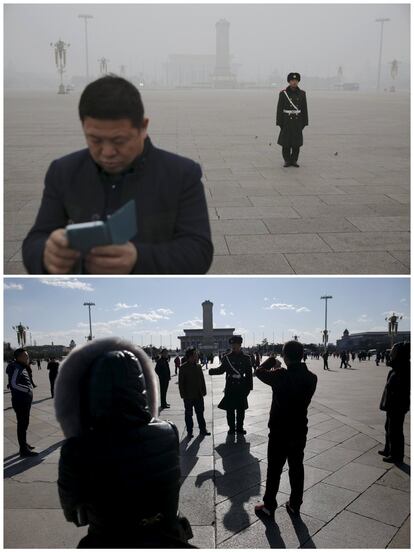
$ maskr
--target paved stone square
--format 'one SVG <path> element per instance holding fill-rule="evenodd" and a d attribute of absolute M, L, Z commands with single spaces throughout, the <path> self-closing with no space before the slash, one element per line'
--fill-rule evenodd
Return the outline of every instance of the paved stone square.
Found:
<path fill-rule="evenodd" d="M 215 252 L 210 274 L 409 274 L 410 161 L 409 142 L 409 93 L 386 94 L 308 91 L 310 126 L 304 130 L 304 145 L 299 158 L 300 168 L 282 168 L 281 147 L 276 144 L 275 113 L 278 90 L 143 90 L 143 98 L 147 114 L 150 118 L 150 135 L 156 145 L 201 162 L 209 209 Z M 21 242 L 33 222 L 39 205 L 45 172 L 53 159 L 85 147 L 77 114 L 78 93 L 62 97 L 50 92 L 5 92 L 5 233 L 5 274 L 25 273 L 21 261 Z"/>
<path fill-rule="evenodd" d="M 180 496 L 180 510 L 190 520 L 194 534 L 192 543 L 201 548 L 410 548 L 410 476 L 409 415 L 405 426 L 406 446 L 405 463 L 399 467 L 383 463 L 377 452 L 384 443 L 384 414 L 377 409 L 388 370 L 383 364 L 377 367 L 373 361 L 355 362 L 351 369 L 339 369 L 339 359 L 330 362 L 331 372 L 323 371 L 321 361 L 311 360 L 308 365 L 318 376 L 318 387 L 309 411 L 309 432 L 305 455 L 305 491 L 301 517 L 295 521 L 289 517 L 284 506 L 290 491 L 286 466 L 282 477 L 275 523 L 264 523 L 254 515 L 254 504 L 262 499 L 266 477 L 267 424 L 272 390 L 255 378 L 246 418 L 247 436 L 228 437 L 224 411 L 217 409 L 224 385 L 224 376 L 205 376 L 207 384 L 206 418 L 212 437 L 200 438 L 195 430 L 195 438 L 189 441 L 186 436 L 183 405 L 178 392 L 177 378 L 173 376 L 167 393 L 172 409 L 161 411 L 161 417 L 175 422 L 179 430 L 181 445 L 182 485 Z M 38 458 L 21 460 L 17 455 L 16 428 L 15 416 L 10 404 L 10 393 L 5 389 L 4 414 L 5 432 L 5 521 L 4 526 L 5 548 L 74 548 L 86 531 L 66 522 L 60 508 L 57 491 L 57 466 L 63 437 L 54 416 L 53 404 L 50 397 L 46 366 L 44 362 L 41 370 L 34 369 L 34 378 L 37 383 L 29 430 L 29 442 L 35 445 L 40 454 Z"/>

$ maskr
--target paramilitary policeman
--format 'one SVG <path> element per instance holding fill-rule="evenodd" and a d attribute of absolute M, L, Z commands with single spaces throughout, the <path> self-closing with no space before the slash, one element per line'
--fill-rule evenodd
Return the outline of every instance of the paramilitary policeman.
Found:
<path fill-rule="evenodd" d="M 305 91 L 299 89 L 298 84 L 301 78 L 299 73 L 289 73 L 287 79 L 289 86 L 280 92 L 277 108 L 276 123 L 281 129 L 278 140 L 278 144 L 282 146 L 282 154 L 285 162 L 284 167 L 294 166 L 299 167 L 297 163 L 300 148 L 303 144 L 303 136 L 302 131 L 304 127 L 308 125 L 308 115 L 306 95 Z"/>
<path fill-rule="evenodd" d="M 223 398 L 217 406 L 221 409 L 226 410 L 227 416 L 227 421 L 229 428 L 228 433 L 233 434 L 237 433 L 242 434 L 247 434 L 243 426 L 245 415 L 245 411 L 248 407 L 247 397 L 253 387 L 252 366 L 250 357 L 241 350 L 242 336 L 232 336 L 229 341 L 232 351 L 223 357 L 221 365 L 217 368 L 213 368 L 209 370 L 209 375 L 217 375 L 226 373 L 226 381 Z"/>

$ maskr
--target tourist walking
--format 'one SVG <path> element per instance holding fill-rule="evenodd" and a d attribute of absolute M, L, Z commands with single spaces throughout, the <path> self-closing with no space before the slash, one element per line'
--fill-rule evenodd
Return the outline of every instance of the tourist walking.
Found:
<path fill-rule="evenodd" d="M 171 376 L 168 358 L 168 352 L 166 348 L 161 351 L 161 357 L 156 361 L 155 371 L 158 376 L 160 388 L 161 405 L 161 409 L 170 408 L 170 404 L 167 403 L 167 392 Z"/>
<path fill-rule="evenodd" d="M 49 372 L 49 376 L 51 395 L 52 399 L 54 396 L 54 391 L 55 381 L 57 377 L 59 368 L 59 364 L 53 356 L 48 363 L 47 368 Z"/>

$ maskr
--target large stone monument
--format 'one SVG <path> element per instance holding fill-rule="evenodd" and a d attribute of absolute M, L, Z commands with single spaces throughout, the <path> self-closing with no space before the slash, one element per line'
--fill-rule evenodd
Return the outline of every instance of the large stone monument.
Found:
<path fill-rule="evenodd" d="M 213 84 L 215 88 L 235 88 L 236 84 L 236 80 L 235 75 L 232 74 L 230 68 L 229 30 L 230 24 L 226 19 L 220 19 L 216 24 L 216 63 L 213 78 Z"/>

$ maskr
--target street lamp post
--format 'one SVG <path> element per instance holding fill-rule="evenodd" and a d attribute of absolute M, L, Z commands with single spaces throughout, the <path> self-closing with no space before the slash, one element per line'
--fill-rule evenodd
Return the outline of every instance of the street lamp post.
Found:
<path fill-rule="evenodd" d="M 95 303 L 89 302 L 85 302 L 83 305 L 88 307 L 89 315 L 89 320 L 90 332 L 88 337 L 87 338 L 88 341 L 92 341 L 93 337 L 92 331 L 91 312 L 91 306 L 95 306 Z"/>
<path fill-rule="evenodd" d="M 398 320 L 402 320 L 402 316 L 398 316 L 393 313 L 389 318 L 385 318 L 386 321 L 388 321 L 388 333 L 390 336 L 391 344 L 391 348 L 393 347 L 394 343 L 394 339 L 396 338 L 398 331 Z"/>
<path fill-rule="evenodd" d="M 69 43 L 66 43 L 60 39 L 55 43 L 50 43 L 50 46 L 54 48 L 55 59 L 55 63 L 57 68 L 58 73 L 60 76 L 60 82 L 58 90 L 58 94 L 66 94 L 65 87 L 63 83 L 63 73 L 65 72 L 67 56 L 67 50 L 70 45 Z"/>
<path fill-rule="evenodd" d="M 79 14 L 78 17 L 84 19 L 85 27 L 85 49 L 86 69 L 86 83 L 90 82 L 89 81 L 89 68 L 88 49 L 88 42 L 87 25 L 87 21 L 88 19 L 92 19 L 94 17 L 91 15 L 83 14 Z"/>
<path fill-rule="evenodd" d="M 327 349 L 328 343 L 328 338 L 327 319 L 327 306 L 328 300 L 333 298 L 333 296 L 329 296 L 325 295 L 326 296 L 321 296 L 321 300 L 325 300 L 325 325 L 323 333 L 323 339 L 325 350 Z"/>
<path fill-rule="evenodd" d="M 381 23 L 380 39 L 379 52 L 378 70 L 377 77 L 377 91 L 381 90 L 380 89 L 381 68 L 382 54 L 383 34 L 383 30 L 384 22 L 387 22 L 391 20 L 388 18 L 379 18 L 374 21 Z"/>

